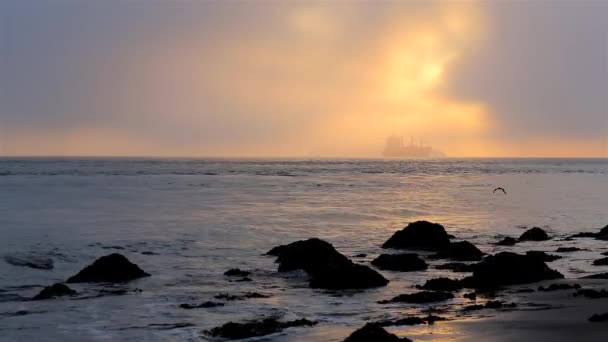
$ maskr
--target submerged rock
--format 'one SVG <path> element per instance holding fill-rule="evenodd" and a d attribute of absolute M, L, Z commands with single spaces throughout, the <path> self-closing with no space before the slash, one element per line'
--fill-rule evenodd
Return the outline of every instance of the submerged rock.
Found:
<path fill-rule="evenodd" d="M 417 221 L 409 224 L 401 230 L 394 233 L 382 246 L 382 248 L 413 249 L 437 251 L 442 250 L 448 247 L 450 243 L 450 238 L 442 225 L 425 221 Z"/>
<path fill-rule="evenodd" d="M 220 306 L 224 306 L 224 303 L 208 301 L 207 301 L 200 304 L 180 304 L 179 307 L 185 309 L 208 308 L 211 308 Z"/>
<path fill-rule="evenodd" d="M 464 279 L 462 284 L 466 287 L 479 288 L 493 288 L 505 285 L 510 285 L 531 283 L 546 280 L 558 279 L 563 278 L 563 275 L 547 266 L 544 262 L 537 257 L 507 252 L 502 252 L 494 255 L 488 256 L 476 265 L 472 276 Z"/>
<path fill-rule="evenodd" d="M 425 284 L 421 286 L 419 285 L 415 287 L 426 290 L 439 291 L 449 291 L 447 292 L 456 291 L 462 289 L 462 285 L 460 280 L 447 278 L 441 277 L 443 278 L 436 278 L 427 280 Z"/>
<path fill-rule="evenodd" d="M 371 323 L 367 323 L 365 326 L 355 331 L 342 342 L 413 342 L 407 338 L 400 338 L 397 336 L 388 332 L 378 324 Z"/>
<path fill-rule="evenodd" d="M 602 289 L 598 291 L 599 290 L 587 289 L 579 289 L 574 295 L 575 297 L 579 296 L 583 296 L 591 299 L 604 298 L 608 297 L 608 291 Z"/>
<path fill-rule="evenodd" d="M 312 326 L 318 323 L 317 322 L 304 319 L 283 322 L 279 321 L 274 318 L 268 318 L 263 320 L 240 323 L 229 322 L 219 327 L 214 328 L 205 331 L 206 334 L 213 337 L 220 337 L 233 340 L 234 339 L 242 339 L 263 336 L 279 332 L 287 328 L 302 326 Z"/>
<path fill-rule="evenodd" d="M 388 320 L 378 321 L 374 323 L 384 327 L 387 326 L 393 326 L 414 325 L 427 324 L 431 325 L 438 321 L 444 321 L 448 319 L 430 314 L 425 317 L 420 317 L 412 316 L 398 319 L 394 320 Z"/>
<path fill-rule="evenodd" d="M 448 263 L 435 266 L 436 269 L 442 269 L 440 270 L 446 269 L 451 270 L 454 272 L 473 272 L 473 270 L 475 266 L 475 264 L 470 264 L 455 262 L 453 263 Z"/>
<path fill-rule="evenodd" d="M 114 283 L 125 282 L 144 277 L 150 276 L 151 275 L 145 272 L 135 264 L 131 263 L 125 256 L 117 253 L 113 253 L 99 258 L 92 264 L 86 267 L 77 274 L 71 277 L 66 281 L 69 283 L 94 282 L 109 282 Z"/>
<path fill-rule="evenodd" d="M 389 300 L 385 300 L 377 302 L 380 304 L 396 303 L 399 302 L 417 304 L 422 304 L 443 301 L 454 298 L 453 294 L 448 292 L 434 291 L 422 291 L 417 293 L 407 294 L 402 294 L 395 297 Z"/>
<path fill-rule="evenodd" d="M 574 285 L 566 284 L 552 284 L 547 287 L 540 286 L 537 291 L 550 292 L 560 290 L 579 289 L 582 287 L 578 284 L 572 284 Z"/>
<path fill-rule="evenodd" d="M 371 264 L 383 270 L 402 271 L 402 272 L 426 270 L 428 267 L 427 263 L 416 254 L 410 253 L 403 254 L 382 254 L 372 261 Z"/>
<path fill-rule="evenodd" d="M 534 227 L 526 231 L 519 237 L 519 241 L 543 241 L 548 240 L 550 239 L 547 233 L 542 229 L 538 227 Z"/>
<path fill-rule="evenodd" d="M 494 309 L 513 308 L 517 307 L 517 303 L 507 303 L 500 301 L 489 301 L 482 305 L 472 305 L 466 306 L 462 309 L 465 311 L 472 311 L 484 309 Z"/>
<path fill-rule="evenodd" d="M 587 232 L 578 233 L 571 236 L 573 238 L 594 238 L 602 240 L 608 240 L 608 225 L 603 228 L 597 233 Z"/>
<path fill-rule="evenodd" d="M 42 290 L 35 296 L 31 300 L 41 300 L 54 298 L 62 296 L 67 296 L 78 295 L 77 291 L 70 288 L 66 285 L 62 283 L 57 283 L 50 286 L 46 287 Z"/>
<path fill-rule="evenodd" d="M 601 258 L 593 261 L 593 265 L 599 266 L 602 265 L 608 265 L 608 257 L 604 257 L 606 258 Z"/>
<path fill-rule="evenodd" d="M 54 268 L 54 263 L 52 259 L 33 255 L 29 254 L 8 254 L 4 255 L 4 259 L 7 263 L 15 266 L 19 266 L 28 267 L 36 269 L 50 270 Z"/>
<path fill-rule="evenodd" d="M 354 263 L 345 256 L 340 253 L 329 243 L 313 237 L 312 239 L 297 241 L 290 244 L 276 247 L 270 250 L 267 254 L 277 256 L 277 263 L 279 263 L 279 272 L 283 272 L 301 269 L 308 273 L 311 277 L 310 286 L 314 288 L 337 289 L 360 289 L 384 286 L 390 282 L 379 273 L 367 266 Z"/>
<path fill-rule="evenodd" d="M 247 299 L 256 298 L 269 298 L 272 296 L 268 295 L 262 294 L 255 292 L 248 292 L 238 295 L 233 295 L 226 293 L 222 293 L 214 296 L 215 299 L 219 299 L 229 301 L 243 300 Z"/>
<path fill-rule="evenodd" d="M 608 321 L 608 313 L 604 313 L 602 314 L 594 314 L 587 320 L 590 322 L 604 322 Z"/>
<path fill-rule="evenodd" d="M 527 251 L 525 256 L 536 258 L 544 262 L 549 262 L 557 260 L 562 258 L 561 256 L 549 254 L 545 252 L 541 251 Z"/>
<path fill-rule="evenodd" d="M 580 278 L 587 279 L 608 279 L 608 273 L 601 273 L 599 274 L 595 274 L 582 277 Z"/>
<path fill-rule="evenodd" d="M 238 268 L 232 268 L 234 269 L 230 269 L 223 274 L 226 276 L 236 276 L 245 277 L 251 274 L 252 273 L 248 271 L 244 271 Z"/>
<path fill-rule="evenodd" d="M 583 249 L 576 247 L 558 247 L 555 252 L 560 253 L 566 253 L 578 251 L 584 250 Z"/>
<path fill-rule="evenodd" d="M 471 243 L 467 241 L 460 241 L 458 242 L 450 243 L 447 248 L 431 256 L 431 258 L 440 259 L 446 258 L 455 260 L 460 261 L 478 261 L 482 259 L 484 253 L 479 250 L 476 246 Z"/>
<path fill-rule="evenodd" d="M 518 241 L 517 239 L 510 237 L 506 237 L 496 243 L 496 245 L 503 246 L 510 246 L 515 245 Z"/>

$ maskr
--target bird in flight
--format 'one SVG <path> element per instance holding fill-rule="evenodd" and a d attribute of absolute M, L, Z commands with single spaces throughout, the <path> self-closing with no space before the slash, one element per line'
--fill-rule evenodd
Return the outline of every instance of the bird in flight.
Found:
<path fill-rule="evenodd" d="M 507 193 L 504 188 L 500 187 L 498 187 L 494 189 L 493 192 L 494 194 L 497 191 L 501 191 L 506 195 Z"/>

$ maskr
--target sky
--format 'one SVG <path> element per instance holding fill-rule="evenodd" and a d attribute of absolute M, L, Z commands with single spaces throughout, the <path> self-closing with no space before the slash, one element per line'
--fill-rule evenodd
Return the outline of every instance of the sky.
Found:
<path fill-rule="evenodd" d="M 608 1 L 405 1 L 278 1 L 111 0 L 97 1 L 61 0 L 0 0 L 0 155 L 109 156 L 320 157 L 379 157 L 388 136 L 395 134 L 420 139 L 451 157 L 608 157 Z"/>

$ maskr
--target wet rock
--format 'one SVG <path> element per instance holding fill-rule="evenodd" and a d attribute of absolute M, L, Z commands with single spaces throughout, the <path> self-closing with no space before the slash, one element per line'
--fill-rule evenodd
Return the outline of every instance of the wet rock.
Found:
<path fill-rule="evenodd" d="M 367 323 L 365 326 L 355 331 L 342 342 L 409 342 L 413 342 L 409 339 L 405 338 L 400 338 L 397 336 L 388 332 L 377 324 L 371 323 Z"/>
<path fill-rule="evenodd" d="M 266 295 L 255 292 L 248 292 L 238 295 L 233 295 L 226 293 L 222 293 L 215 296 L 213 297 L 216 299 L 231 301 L 242 300 L 256 298 L 268 298 L 272 297 L 270 295 Z"/>
<path fill-rule="evenodd" d="M 312 326 L 318 323 L 316 322 L 305 319 L 300 319 L 292 321 L 281 322 L 273 318 L 268 318 L 263 320 L 240 323 L 229 322 L 221 326 L 205 331 L 205 334 L 214 337 L 219 337 L 232 340 L 263 336 L 279 332 L 287 328 L 303 326 Z"/>
<path fill-rule="evenodd" d="M 188 309 L 207 308 L 211 308 L 215 307 L 224 306 L 224 303 L 208 301 L 207 301 L 200 304 L 180 304 L 179 307 L 183 309 Z"/>
<path fill-rule="evenodd" d="M 401 230 L 393 234 L 382 246 L 382 248 L 413 249 L 437 251 L 442 250 L 448 247 L 450 243 L 450 238 L 442 225 L 425 221 L 417 221 L 409 224 Z"/>
<path fill-rule="evenodd" d="M 542 286 L 538 287 L 538 291 L 549 292 L 561 290 L 578 289 L 582 287 L 578 284 L 571 284 L 573 285 L 567 284 L 552 284 L 547 287 L 546 288 Z"/>
<path fill-rule="evenodd" d="M 549 240 L 549 237 L 547 233 L 542 229 L 538 227 L 534 227 L 526 231 L 519 237 L 519 241 L 542 241 Z"/>
<path fill-rule="evenodd" d="M 50 286 L 46 287 L 42 290 L 35 296 L 31 300 L 41 300 L 54 298 L 64 296 L 71 296 L 79 294 L 74 290 L 70 288 L 66 285 L 61 283 L 57 283 Z"/>
<path fill-rule="evenodd" d="M 601 314 L 594 314 L 588 319 L 590 323 L 591 322 L 604 322 L 608 321 L 608 313 L 605 313 Z"/>
<path fill-rule="evenodd" d="M 549 262 L 557 260 L 562 258 L 561 256 L 549 254 L 545 252 L 541 251 L 528 251 L 527 253 L 526 251 L 526 256 L 536 258 L 544 262 Z"/>
<path fill-rule="evenodd" d="M 46 270 L 50 270 L 54 268 L 54 263 L 52 259 L 33 255 L 29 254 L 8 254 L 4 256 L 4 260 L 9 264 L 16 266 L 30 267 L 30 268 Z"/>
<path fill-rule="evenodd" d="M 518 289 L 514 291 L 512 292 L 514 293 L 531 293 L 535 292 L 535 290 L 531 288 L 520 288 L 522 289 Z"/>
<path fill-rule="evenodd" d="M 503 252 L 486 257 L 476 265 L 472 276 L 464 279 L 463 284 L 464 287 L 480 288 L 494 288 L 507 285 L 523 284 L 537 282 L 543 280 L 550 280 L 563 278 L 563 275 L 547 266 L 543 261 L 536 257 L 508 252 Z"/>
<path fill-rule="evenodd" d="M 448 292 L 434 291 L 422 291 L 417 293 L 407 294 L 402 294 L 395 297 L 389 300 L 378 301 L 379 304 L 397 303 L 399 302 L 417 304 L 422 304 L 443 301 L 454 298 L 453 294 Z"/>
<path fill-rule="evenodd" d="M 340 253 L 329 243 L 313 237 L 312 239 L 297 241 L 290 244 L 276 247 L 270 250 L 267 254 L 277 256 L 277 263 L 279 263 L 279 272 L 284 272 L 298 269 L 302 269 L 310 275 L 310 286 L 314 288 L 337 289 L 360 289 L 384 286 L 388 284 L 388 280 L 379 273 L 367 266 L 353 263 L 350 259 Z"/>
<path fill-rule="evenodd" d="M 587 279 L 608 279 L 608 273 L 601 273 L 599 274 L 595 274 L 582 277 L 580 278 Z"/>
<path fill-rule="evenodd" d="M 517 239 L 510 237 L 506 237 L 496 243 L 496 245 L 503 246 L 510 246 L 515 245 L 518 241 Z"/>
<path fill-rule="evenodd" d="M 571 237 L 576 238 L 594 238 L 602 240 L 608 240 L 608 225 L 603 228 L 597 233 L 587 232 L 578 233 L 571 236 Z"/>
<path fill-rule="evenodd" d="M 606 256 L 608 256 L 608 252 L 605 252 L 601 253 L 601 255 Z"/>
<path fill-rule="evenodd" d="M 367 254 L 363 253 L 361 253 L 356 255 L 353 257 L 359 258 L 363 258 L 367 257 Z"/>
<path fill-rule="evenodd" d="M 583 249 L 576 247 L 558 247 L 555 252 L 560 253 L 566 253 L 580 251 Z"/>
<path fill-rule="evenodd" d="M 395 326 L 414 325 L 427 324 L 431 325 L 438 321 L 444 321 L 448 319 L 439 316 L 435 316 L 431 314 L 427 315 L 429 316 L 424 317 L 420 317 L 412 316 L 398 319 L 394 320 L 386 320 L 375 322 L 377 324 L 384 327 L 387 326 Z"/>
<path fill-rule="evenodd" d="M 472 305 L 466 306 L 462 309 L 465 311 L 472 311 L 484 309 L 496 309 L 513 308 L 517 307 L 517 303 L 507 303 L 500 301 L 489 301 L 482 305 Z"/>
<path fill-rule="evenodd" d="M 599 266 L 604 265 L 608 265 L 608 257 L 603 258 L 599 259 L 593 261 L 593 265 Z"/>
<path fill-rule="evenodd" d="M 463 295 L 463 299 L 464 298 L 471 300 L 476 300 L 477 298 L 477 294 L 474 292 L 470 292 L 472 293 L 466 293 Z"/>
<path fill-rule="evenodd" d="M 467 241 L 460 241 L 458 242 L 450 243 L 447 248 L 430 257 L 436 259 L 442 259 L 446 258 L 455 260 L 460 261 L 477 261 L 481 260 L 484 254 L 475 246 L 471 243 Z"/>
<path fill-rule="evenodd" d="M 238 268 L 232 268 L 234 269 L 230 269 L 223 274 L 226 276 L 236 276 L 245 277 L 251 274 L 252 273 L 248 271 L 244 271 Z"/>
<path fill-rule="evenodd" d="M 426 270 L 428 267 L 427 263 L 416 254 L 410 253 L 403 254 L 382 254 L 372 261 L 371 264 L 383 270 L 402 271 L 402 272 Z"/>
<path fill-rule="evenodd" d="M 591 299 L 604 298 L 608 297 L 608 291 L 607 291 L 603 289 L 599 290 L 587 289 L 579 289 L 574 295 L 575 297 L 582 296 L 586 297 Z"/>
<path fill-rule="evenodd" d="M 125 282 L 144 277 L 151 276 L 135 264 L 131 263 L 125 256 L 117 253 L 115 253 L 98 258 L 94 263 L 86 267 L 77 274 L 71 277 L 66 281 L 69 283 L 94 282 L 107 282 L 114 283 Z"/>
<path fill-rule="evenodd" d="M 442 269 L 440 270 L 446 269 L 451 270 L 454 272 L 473 272 L 473 270 L 475 266 L 475 264 L 469 264 L 463 263 L 456 262 L 452 263 L 448 263 L 440 265 L 435 266 L 436 269 Z"/>
<path fill-rule="evenodd" d="M 446 291 L 450 292 L 460 290 L 462 287 L 460 280 L 447 278 L 441 277 L 443 278 L 437 278 L 431 279 L 426 281 L 424 285 L 420 286 L 416 286 L 417 288 L 426 290 L 437 291 Z"/>
<path fill-rule="evenodd" d="M 235 282 L 250 282 L 254 281 L 250 278 L 248 277 L 245 277 L 235 280 Z"/>

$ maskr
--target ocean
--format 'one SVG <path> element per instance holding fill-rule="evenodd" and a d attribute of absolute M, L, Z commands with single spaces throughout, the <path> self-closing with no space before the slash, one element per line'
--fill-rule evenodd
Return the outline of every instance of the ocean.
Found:
<path fill-rule="evenodd" d="M 462 297 L 434 307 L 406 304 L 381 305 L 377 301 L 413 291 L 427 279 L 439 276 L 460 277 L 464 275 L 432 268 L 423 272 L 379 271 L 391 282 L 386 287 L 361 291 L 329 291 L 308 288 L 307 276 L 300 272 L 278 273 L 274 258 L 262 255 L 274 246 L 312 237 L 324 239 L 355 261 L 366 265 L 381 253 L 395 252 L 379 248 L 394 232 L 419 219 L 440 223 L 456 238 L 471 241 L 484 252 L 541 250 L 552 251 L 559 247 L 575 246 L 586 249 L 548 264 L 569 278 L 608 271 L 608 266 L 594 266 L 590 263 L 608 249 L 606 243 L 591 239 L 563 240 L 571 233 L 596 230 L 608 224 L 608 159 L 437 159 L 433 160 L 359 159 L 285 159 L 47 158 L 0 158 L 0 252 L 2 256 L 27 255 L 53 259 L 54 269 L 44 270 L 12 265 L 0 258 L 0 341 L 203 341 L 209 338 L 201 331 L 224 324 L 272 316 L 287 320 L 305 318 L 320 322 L 314 327 L 291 328 L 253 341 L 339 341 L 366 322 L 438 310 L 447 316 L 458 318 L 458 307 L 466 301 Z M 26 301 L 43 287 L 67 279 L 99 256 L 119 252 L 152 275 L 111 289 L 119 292 L 100 296 L 101 285 L 73 284 L 81 296 L 42 301 Z M 202 303 L 221 293 L 238 294 L 255 291 L 270 297 L 226 302 L 224 306 L 186 310 L 178 306 L 183 303 Z M 544 242 L 524 242 L 511 247 L 493 245 L 502 237 L 514 236 L 535 225 L 544 229 L 554 238 Z M 398 330 L 419 341 L 446 341 L 449 334 L 438 325 L 421 328 L 402 327 Z M 251 282 L 238 282 L 222 273 L 234 267 L 252 271 Z M 491 191 L 502 186 L 508 194 Z M 445 261 L 430 261 L 431 266 Z M 363 252 L 367 257 L 354 258 Z"/>

